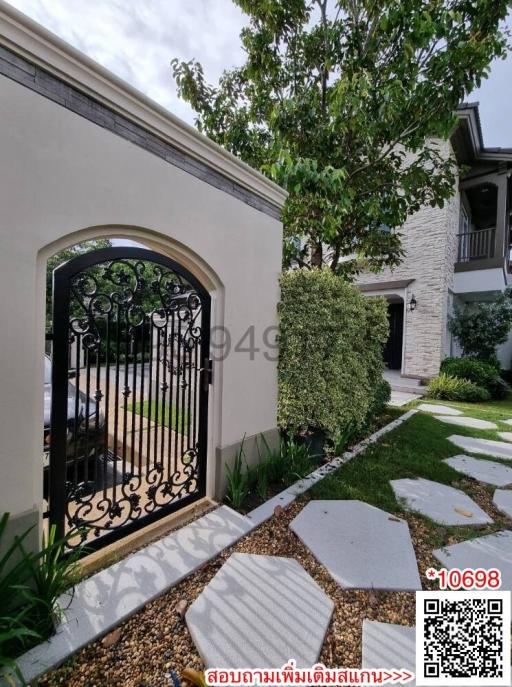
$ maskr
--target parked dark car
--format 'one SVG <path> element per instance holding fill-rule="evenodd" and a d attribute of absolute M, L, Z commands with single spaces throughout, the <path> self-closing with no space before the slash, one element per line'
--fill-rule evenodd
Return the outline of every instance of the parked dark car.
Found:
<path fill-rule="evenodd" d="M 105 422 L 104 417 L 100 412 L 96 421 L 97 402 L 79 390 L 77 398 L 77 387 L 69 381 L 68 386 L 67 439 L 67 480 L 74 482 L 82 482 L 85 478 L 89 482 L 94 481 L 95 467 L 98 460 L 103 459 L 105 452 Z M 51 442 L 50 425 L 52 389 L 51 380 L 51 360 L 49 356 L 45 356 L 44 366 L 44 498 L 48 497 L 49 477 L 49 451 Z M 86 412 L 88 416 L 88 424 L 86 420 Z"/>

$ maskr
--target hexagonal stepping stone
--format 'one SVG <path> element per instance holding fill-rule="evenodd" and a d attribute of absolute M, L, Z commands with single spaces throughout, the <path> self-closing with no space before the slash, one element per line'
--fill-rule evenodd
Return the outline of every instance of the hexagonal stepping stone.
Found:
<path fill-rule="evenodd" d="M 407 523 L 377 508 L 360 501 L 342 500 L 320 500 L 309 502 L 289 526 L 337 582 L 345 588 L 392 590 L 421 590 L 421 583 Z"/>
<path fill-rule="evenodd" d="M 512 432 L 497 432 L 498 436 L 505 441 L 512 442 Z"/>
<path fill-rule="evenodd" d="M 443 461 L 455 470 L 471 477 L 484 483 L 496 486 L 506 486 L 512 483 L 512 468 L 506 466 L 500 463 L 484 459 L 479 459 L 474 457 L 462 455 L 457 455 Z"/>
<path fill-rule="evenodd" d="M 375 669 L 394 669 L 398 670 L 405 669 L 415 673 L 415 656 L 416 652 L 415 641 L 415 628 L 365 619 L 363 623 L 362 644 L 362 668 Z M 415 679 L 408 683 L 408 685 L 416 685 Z"/>
<path fill-rule="evenodd" d="M 451 416 L 436 415 L 435 418 L 447 424 L 457 425 L 460 426 L 477 429 L 488 430 L 497 429 L 497 425 L 493 422 L 464 416 L 459 416 L 455 417 Z"/>
<path fill-rule="evenodd" d="M 301 667 L 312 666 L 319 657 L 334 606 L 332 601 L 296 560 L 280 557 L 235 553 L 228 560 L 192 604 L 186 614 L 186 623 L 198 651 L 207 667 L 242 668 L 281 667 L 293 656 Z"/>
<path fill-rule="evenodd" d="M 493 498 L 493 504 L 502 512 L 507 516 L 512 518 L 512 491 L 506 490 L 501 490 L 499 489 L 495 491 Z"/>
<path fill-rule="evenodd" d="M 469 437 L 458 435 L 451 435 L 448 440 L 460 448 L 471 453 L 475 453 L 512 460 L 512 445 L 502 442 L 493 440 Z"/>
<path fill-rule="evenodd" d="M 447 569 L 457 568 L 463 569 L 468 568 L 496 568 L 501 571 L 502 581 L 501 591 L 512 590 L 512 531 L 505 530 L 499 532 L 435 550 L 433 553 L 436 559 Z"/>
<path fill-rule="evenodd" d="M 462 491 L 449 486 L 421 478 L 413 479 L 390 480 L 390 482 L 396 497 L 402 501 L 408 510 L 417 512 L 440 524 L 450 526 L 462 525 L 467 526 L 492 523 L 493 521 L 469 496 Z"/>
<path fill-rule="evenodd" d="M 454 416 L 458 416 L 463 415 L 462 411 L 451 407 L 438 404 L 423 403 L 418 406 L 418 410 L 429 413 L 436 414 Z"/>
<path fill-rule="evenodd" d="M 507 424 L 512 426 L 512 419 L 508 419 L 504 420 L 500 420 L 500 422 L 503 422 L 501 423 Z"/>

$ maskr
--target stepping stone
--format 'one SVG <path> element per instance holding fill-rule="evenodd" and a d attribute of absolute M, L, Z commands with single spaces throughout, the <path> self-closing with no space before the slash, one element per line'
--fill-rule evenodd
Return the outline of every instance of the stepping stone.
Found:
<path fill-rule="evenodd" d="M 458 447 L 470 452 L 480 454 L 512 460 L 512 445 L 507 443 L 493 440 L 468 437 L 457 435 L 451 435 L 448 439 Z"/>
<path fill-rule="evenodd" d="M 448 526 L 454 526 L 458 525 L 467 526 L 492 523 L 493 521 L 467 494 L 450 486 L 424 479 L 408 479 L 392 480 L 390 483 L 397 498 L 405 503 L 408 510 L 418 512 L 437 523 Z"/>
<path fill-rule="evenodd" d="M 506 490 L 501 490 L 499 489 L 495 491 L 493 498 L 493 504 L 502 512 L 507 516 L 512 518 L 512 491 Z"/>
<path fill-rule="evenodd" d="M 186 623 L 198 651 L 206 667 L 241 668 L 256 668 L 260 667 L 279 668 L 291 658 L 295 658 L 299 667 L 310 667 L 318 660 L 334 607 L 333 602 L 295 559 L 270 556 L 235 553 L 228 560 L 192 604 L 186 614 Z"/>
<path fill-rule="evenodd" d="M 363 623 L 362 646 L 362 668 L 372 670 L 385 669 L 407 670 L 415 674 L 416 666 L 416 628 L 364 619 Z M 416 682 L 414 679 L 407 683 L 408 687 L 416 687 Z"/>
<path fill-rule="evenodd" d="M 342 500 L 316 500 L 308 503 L 290 524 L 291 528 L 336 581 L 340 585 L 345 588 L 391 590 L 421 590 L 421 583 L 407 523 L 377 508 L 360 501 Z"/>
<path fill-rule="evenodd" d="M 512 432 L 497 432 L 498 436 L 502 439 L 509 442 L 512 442 Z"/>
<path fill-rule="evenodd" d="M 421 394 L 415 394 L 411 393 L 392 390 L 390 399 L 388 405 L 392 407 L 401 407 L 417 399 L 421 398 Z"/>
<path fill-rule="evenodd" d="M 415 657 L 416 653 L 415 640 L 416 628 L 364 619 L 363 623 L 362 644 L 362 668 L 373 669 L 394 669 L 399 670 L 404 669 L 415 673 Z M 406 684 L 414 687 L 417 683 L 413 680 Z"/>
<path fill-rule="evenodd" d="M 438 404 L 431 404 L 423 403 L 418 406 L 418 410 L 425 412 L 449 416 L 458 416 L 463 415 L 462 411 L 451 407 Z"/>
<path fill-rule="evenodd" d="M 501 423 L 507 424 L 512 426 L 512 419 L 508 419 L 504 420 L 500 420 L 500 422 L 503 422 Z"/>
<path fill-rule="evenodd" d="M 484 483 L 496 486 L 506 486 L 512 483 L 512 468 L 506 466 L 500 463 L 488 460 L 463 455 L 459 455 L 447 459 L 443 461 L 455 470 L 471 477 Z"/>
<path fill-rule="evenodd" d="M 445 423 L 450 424 L 457 425 L 470 428 L 486 430 L 497 429 L 497 425 L 493 422 L 488 421 L 464 416 L 460 416 L 456 417 L 448 416 L 436 415 L 435 418 Z"/>
<path fill-rule="evenodd" d="M 507 591 L 512 589 L 512 531 L 506 530 L 442 548 L 433 552 L 436 559 L 447 569 L 457 568 L 463 569 L 468 568 L 496 568 L 501 571 L 502 581 L 500 591 Z"/>

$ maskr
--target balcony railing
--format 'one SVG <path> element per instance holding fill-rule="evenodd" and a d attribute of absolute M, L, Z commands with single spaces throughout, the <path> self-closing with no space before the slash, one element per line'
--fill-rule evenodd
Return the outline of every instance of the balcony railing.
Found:
<path fill-rule="evenodd" d="M 493 258 L 495 253 L 495 236 L 496 230 L 493 226 L 492 228 L 484 229 L 458 234 L 458 262 L 467 262 L 475 260 L 483 260 Z"/>

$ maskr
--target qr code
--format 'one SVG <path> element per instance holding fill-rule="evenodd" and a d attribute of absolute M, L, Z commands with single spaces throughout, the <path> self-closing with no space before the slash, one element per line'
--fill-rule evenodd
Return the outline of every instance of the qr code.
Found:
<path fill-rule="evenodd" d="M 451 592 L 418 592 L 416 596 L 416 682 L 418 686 L 436 686 L 485 687 L 489 685 L 511 685 L 511 650 L 510 645 L 511 591 L 473 591 Z"/>

